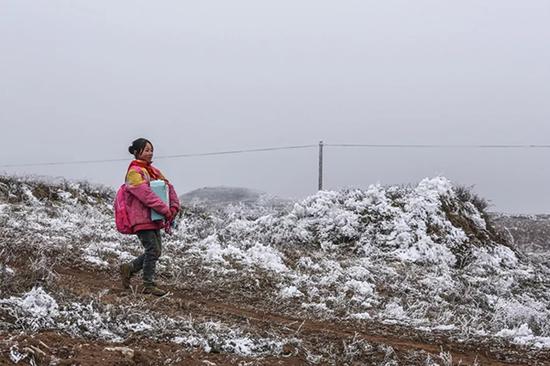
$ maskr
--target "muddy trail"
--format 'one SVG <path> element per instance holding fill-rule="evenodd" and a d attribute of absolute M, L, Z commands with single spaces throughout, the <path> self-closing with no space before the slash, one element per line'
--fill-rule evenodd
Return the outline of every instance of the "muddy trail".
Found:
<path fill-rule="evenodd" d="M 17 343 L 19 351 L 26 350 L 28 364 L 45 365 L 159 365 L 166 364 L 189 365 L 299 365 L 312 363 L 307 354 L 307 349 L 330 349 L 334 352 L 348 352 L 351 345 L 365 342 L 369 344 L 370 351 L 357 357 L 350 356 L 345 362 L 330 362 L 336 364 L 377 365 L 386 364 L 389 351 L 400 364 L 412 365 L 423 364 L 426 356 L 441 361 L 441 355 L 446 354 L 444 365 L 550 365 L 550 351 L 530 351 L 508 344 L 493 344 L 478 340 L 459 342 L 443 334 L 423 333 L 417 330 L 365 321 L 340 321 L 317 319 L 306 319 L 256 306 L 244 300 L 240 302 L 234 298 L 224 299 L 224 291 L 215 289 L 207 293 L 202 290 L 172 286 L 163 286 L 170 291 L 166 296 L 158 298 L 140 293 L 139 280 L 134 278 L 132 290 L 122 290 L 118 280 L 118 274 L 74 266 L 74 268 L 57 268 L 56 286 L 59 293 L 80 298 L 91 298 L 104 304 L 117 305 L 139 302 L 145 309 L 172 317 L 184 316 L 196 319 L 218 321 L 235 326 L 248 328 L 259 334 L 275 334 L 282 337 L 294 337 L 302 339 L 302 346 L 285 345 L 282 355 L 256 358 L 244 357 L 233 354 L 214 351 L 206 352 L 200 348 L 190 351 L 170 342 L 155 341 L 139 336 L 132 336 L 119 343 L 74 338 L 58 332 L 44 331 L 31 336 L 22 334 L 0 334 L 0 345 L 2 353 L 0 360 L 1 364 L 14 364 L 9 357 L 10 346 Z"/>

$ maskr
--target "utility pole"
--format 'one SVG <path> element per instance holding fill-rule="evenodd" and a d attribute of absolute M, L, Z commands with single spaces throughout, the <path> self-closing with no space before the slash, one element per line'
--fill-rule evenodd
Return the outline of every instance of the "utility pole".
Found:
<path fill-rule="evenodd" d="M 319 176 L 318 191 L 323 190 L 323 141 L 320 141 L 319 144 Z"/>

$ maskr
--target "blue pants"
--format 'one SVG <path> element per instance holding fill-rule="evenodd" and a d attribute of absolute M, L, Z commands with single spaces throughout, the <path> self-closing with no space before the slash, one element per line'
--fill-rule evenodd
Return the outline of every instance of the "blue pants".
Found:
<path fill-rule="evenodd" d="M 138 272 L 143 269 L 143 281 L 145 285 L 154 285 L 155 270 L 157 261 L 161 255 L 161 237 L 160 230 L 143 230 L 136 233 L 145 250 L 143 254 L 138 257 L 132 262 L 133 272 Z"/>

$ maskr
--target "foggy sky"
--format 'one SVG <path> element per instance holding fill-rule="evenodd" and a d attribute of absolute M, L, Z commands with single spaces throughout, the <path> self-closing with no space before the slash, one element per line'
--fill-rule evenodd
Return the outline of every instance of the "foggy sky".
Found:
<path fill-rule="evenodd" d="M 328 1 L 312 0 L 242 1 L 56 1 L 0 0 L 0 165 L 83 160 L 127 158 L 128 162 L 34 167 L 0 168 L 5 173 L 48 175 L 87 180 L 116 187 L 121 184 L 130 158 L 127 148 L 133 139 L 144 136 L 154 142 L 156 155 L 166 155 L 319 143 L 412 144 L 550 144 L 550 2 L 545 0 L 427 1 Z M 492 210 L 523 213 L 550 213 L 550 149 L 349 149 L 325 148 L 325 188 L 334 189 L 382 184 L 414 183 L 427 176 L 444 175 L 456 183 L 470 186 L 493 203 Z M 175 185 L 179 194 L 205 186 L 244 186 L 286 197 L 299 198 L 317 192 L 317 149 L 159 160 L 155 163 Z"/>

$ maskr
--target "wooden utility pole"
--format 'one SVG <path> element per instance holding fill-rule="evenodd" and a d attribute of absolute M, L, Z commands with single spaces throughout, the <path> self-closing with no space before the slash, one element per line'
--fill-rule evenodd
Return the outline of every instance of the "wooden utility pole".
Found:
<path fill-rule="evenodd" d="M 319 174 L 318 191 L 323 190 L 323 141 L 320 141 L 319 144 Z"/>

